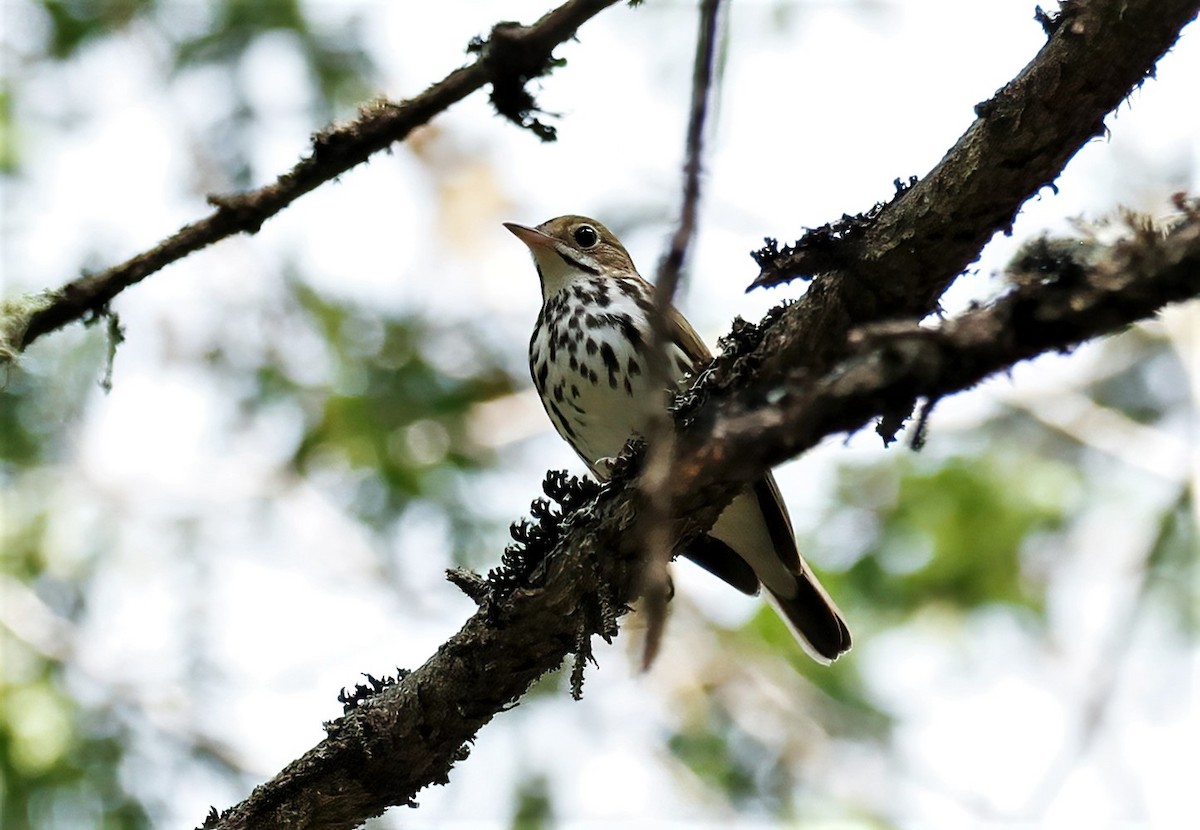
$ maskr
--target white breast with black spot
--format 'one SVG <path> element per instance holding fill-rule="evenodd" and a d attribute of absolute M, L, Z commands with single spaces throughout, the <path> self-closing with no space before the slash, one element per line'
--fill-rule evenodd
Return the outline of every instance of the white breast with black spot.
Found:
<path fill-rule="evenodd" d="M 639 304 L 629 291 L 593 288 L 587 285 L 564 288 L 546 301 L 530 344 L 531 371 L 547 412 L 559 433 L 590 466 L 599 459 L 615 457 L 633 434 L 641 431 L 652 406 L 666 406 L 667 391 L 652 389 L 643 352 L 650 335 L 644 297 Z M 691 368 L 690 361 L 676 345 L 669 345 L 670 378 L 675 381 Z"/>

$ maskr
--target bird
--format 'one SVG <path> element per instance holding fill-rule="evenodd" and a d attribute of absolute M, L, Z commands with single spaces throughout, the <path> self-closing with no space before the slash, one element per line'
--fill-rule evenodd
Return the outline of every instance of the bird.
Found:
<path fill-rule="evenodd" d="M 608 479 L 613 461 L 631 437 L 641 434 L 656 407 L 666 407 L 671 388 L 655 388 L 647 360 L 655 311 L 654 289 L 638 272 L 625 247 L 605 225 L 586 216 L 564 215 L 532 227 L 508 221 L 503 225 L 530 249 L 540 282 L 542 302 L 529 345 L 529 365 L 534 384 L 553 426 L 600 481 Z M 789 516 L 774 476 L 768 472 L 733 498 L 708 533 L 684 549 L 681 554 L 744 594 L 757 595 L 761 586 L 806 653 L 826 665 L 851 648 L 851 635 L 840 611 L 800 554 Z M 672 385 L 705 366 L 713 356 L 701 338 L 676 308 L 666 309 L 666 364 Z"/>

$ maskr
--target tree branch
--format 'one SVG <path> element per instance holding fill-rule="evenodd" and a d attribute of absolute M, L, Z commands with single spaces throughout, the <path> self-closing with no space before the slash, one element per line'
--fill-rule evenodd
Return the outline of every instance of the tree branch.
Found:
<path fill-rule="evenodd" d="M 507 575 L 508 588 L 500 592 L 462 573 L 452 576 L 482 608 L 422 666 L 362 702 L 345 717 L 326 726 L 330 736 L 226 813 L 211 816 L 206 828 L 352 827 L 392 805 L 409 804 L 423 786 L 446 782 L 449 768 L 467 755 L 468 742 L 497 713 L 514 705 L 537 678 L 557 668 L 569 653 L 579 654 L 594 633 L 608 640 L 616 633 L 615 620 L 635 593 L 639 574 L 634 527 L 641 500 L 628 456 L 616 467 L 613 483 L 580 505 L 564 500 L 568 514 L 549 523 L 538 536 L 549 555 L 518 581 Z M 1094 248 L 1085 263 L 1069 257 L 1041 258 L 1038 273 L 991 306 L 930 330 L 910 324 L 884 324 L 858 330 L 850 339 L 852 355 L 823 376 L 797 370 L 771 376 L 758 371 L 741 376 L 741 385 L 775 389 L 771 404 L 744 405 L 737 396 L 715 396 L 703 377 L 677 412 L 685 424 L 675 459 L 677 539 L 682 542 L 709 527 L 728 499 L 774 464 L 810 448 L 826 435 L 859 429 L 882 409 L 923 396 L 934 399 L 962 390 L 1039 353 L 1066 350 L 1084 340 L 1149 317 L 1167 303 L 1200 295 L 1200 211 L 1193 206 L 1185 221 L 1164 238 L 1146 229 L 1109 249 Z M 716 366 L 713 373 L 740 373 L 745 365 L 736 359 Z M 754 334 L 743 334 L 744 343 L 754 346 Z"/>
<path fill-rule="evenodd" d="M 701 0 L 693 73 L 689 121 L 686 135 L 682 195 L 679 221 L 657 269 L 654 296 L 654 313 L 651 317 L 652 339 L 646 361 L 652 388 L 670 389 L 673 385 L 668 352 L 671 325 L 668 313 L 682 277 L 688 251 L 696 232 L 701 189 L 703 146 L 708 110 L 713 91 L 721 0 Z M 647 670 L 656 656 L 665 624 L 670 587 L 668 567 L 672 550 L 670 528 L 673 494 L 670 476 L 674 442 L 673 426 L 665 410 L 652 411 L 644 433 L 650 445 L 642 479 L 644 507 L 638 529 L 646 550 L 642 595 L 646 624 L 642 665 Z"/>
<path fill-rule="evenodd" d="M 736 398 L 724 396 L 712 426 L 681 438 L 680 466 L 675 472 L 689 492 L 718 486 L 718 495 L 724 494 L 730 477 L 735 487 L 777 463 L 807 451 L 825 436 L 858 430 L 880 413 L 899 407 L 911 409 L 920 398 L 935 400 L 966 389 L 1023 361 L 1045 353 L 1066 351 L 1084 341 L 1149 318 L 1166 305 L 1200 296 L 1200 202 L 1188 205 L 1184 220 L 1166 234 L 1145 226 L 1134 229 L 1131 237 L 1106 248 L 1093 241 L 1048 244 L 1040 240 L 1026 250 L 1013 277 L 1022 284 L 994 303 L 932 329 L 909 322 L 878 323 L 852 331 L 848 338 L 850 356 L 819 377 L 801 367 L 773 375 L 760 371 L 739 386 L 745 393 Z M 775 335 L 790 339 L 803 337 L 784 316 Z M 694 391 L 705 409 L 712 409 L 700 387 Z M 744 403 L 756 399 L 773 401 L 765 406 Z"/>
<path fill-rule="evenodd" d="M 936 310 L 939 298 L 997 231 L 1009 232 L 1022 203 L 1055 180 L 1066 164 L 1087 141 L 1104 133 L 1104 117 L 1154 73 L 1154 66 L 1200 9 L 1198 0 L 1065 0 L 1057 17 L 1042 20 L 1051 38 L 1019 75 L 976 108 L 977 120 L 926 177 L 903 186 L 897 179 L 897 194 L 890 203 L 805 233 L 795 244 L 780 249 L 772 238 L 754 256 L 762 271 L 750 287 L 773 285 L 795 278 L 817 277 L 801 301 L 789 313 L 806 334 L 789 342 L 772 342 L 763 349 L 763 359 L 785 365 L 807 365 L 821 372 L 844 354 L 847 333 L 854 327 L 885 319 L 919 319 Z"/>
<path fill-rule="evenodd" d="M 28 309 L 28 315 L 17 324 L 6 320 L 3 329 L 9 341 L 0 345 L 0 357 L 18 354 L 37 338 L 73 322 L 100 314 L 109 302 L 121 292 L 169 264 L 222 239 L 240 233 L 255 234 L 264 222 L 300 197 L 363 162 L 373 154 L 406 137 L 414 129 L 490 82 L 493 86 L 492 100 L 501 114 L 550 141 L 554 132 L 529 115 L 537 106 L 523 88 L 529 79 L 548 73 L 556 64 L 551 54 L 555 46 L 573 37 L 583 23 L 618 0 L 569 0 L 530 26 L 502 22 L 493 27 L 488 41 L 474 41 L 469 50 L 479 55 L 473 63 L 454 71 L 417 96 L 397 104 L 383 99 L 364 106 L 356 120 L 343 126 L 327 128 L 312 138 L 312 153 L 270 184 L 242 194 L 208 197 L 215 209 L 209 216 L 185 226 L 154 247 L 104 271 L 75 279 Z M 6 315 L 19 313 L 15 307 L 5 308 Z"/>

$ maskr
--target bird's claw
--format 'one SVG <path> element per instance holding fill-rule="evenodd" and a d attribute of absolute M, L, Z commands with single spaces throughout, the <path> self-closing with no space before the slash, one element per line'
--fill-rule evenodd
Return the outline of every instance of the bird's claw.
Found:
<path fill-rule="evenodd" d="M 617 457 L 606 456 L 598 459 L 592 464 L 595 474 L 601 479 L 606 481 L 610 479 L 617 462 Z"/>

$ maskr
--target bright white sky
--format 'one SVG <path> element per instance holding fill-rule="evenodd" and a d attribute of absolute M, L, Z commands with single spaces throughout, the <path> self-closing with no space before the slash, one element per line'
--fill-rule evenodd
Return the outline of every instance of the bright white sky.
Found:
<path fill-rule="evenodd" d="M 335 692 L 362 672 L 417 665 L 467 617 L 471 604 L 442 579 L 443 559 L 404 562 L 395 586 L 380 582 L 371 540 L 318 488 L 281 491 L 267 473 L 291 440 L 287 423 L 238 434 L 222 391 L 187 359 L 219 333 L 257 349 L 282 259 L 298 260 L 316 285 L 373 306 L 418 308 L 455 318 L 466 299 L 494 309 L 492 341 L 520 366 L 539 298 L 526 253 L 498 224 L 585 212 L 611 225 L 652 219 L 624 240 L 644 273 L 652 273 L 675 208 L 695 20 L 694 4 L 651 2 L 605 12 L 560 52 L 570 64 L 542 83 L 541 105 L 561 114 L 559 142 L 546 146 L 497 118 L 479 93 L 435 122 L 448 140 L 432 148 L 450 183 L 434 181 L 405 148 L 386 154 L 304 199 L 253 237 L 226 241 L 128 290 L 117 305 L 129 337 L 118 356 L 114 392 L 94 403 L 67 460 L 79 478 L 56 492 L 58 568 L 98 546 L 110 547 L 87 628 L 74 634 L 81 696 L 132 695 L 167 733 L 200 723 L 261 779 L 321 739 L 320 722 L 338 715 Z M 1197 456 L 1182 431 L 1143 437 L 1157 448 L 1149 472 L 1130 473 L 1118 457 L 1111 499 L 1130 514 L 1122 529 L 1099 519 L 1083 528 L 1088 573 L 1050 597 L 1061 654 L 1033 652 L 1010 616 L 982 617 L 953 644 L 932 620 L 856 646 L 877 699 L 902 716 L 901 769 L 843 748 L 813 789 L 880 808 L 917 828 L 1030 818 L 1048 827 L 1174 826 L 1194 799 L 1196 646 L 1161 640 L 1162 624 L 1141 632 L 1110 717 L 1120 725 L 1041 802 L 1038 788 L 1075 727 L 1076 708 L 1103 657 L 1106 617 L 1123 602 L 1121 568 L 1144 545 L 1145 524 Z M 767 234 L 793 239 L 800 230 L 890 197 L 893 178 L 924 174 L 973 120 L 972 108 L 1019 71 L 1045 39 L 1026 0 L 958 2 L 733 2 L 725 82 L 708 151 L 703 218 L 684 309 L 711 342 L 737 313 L 752 319 L 802 287 L 742 294 L 756 270 L 747 254 Z M 2 185 L 5 291 L 59 286 L 82 260 L 96 268 L 123 259 L 205 212 L 198 192 L 227 189 L 194 139 L 226 98 L 218 74 L 195 73 L 166 93 L 156 33 L 137 30 L 58 69 L 22 77 L 27 178 Z M 576 826 L 730 823 L 735 818 L 674 767 L 661 745 L 669 696 L 694 649 L 715 648 L 703 630 L 676 625 L 652 675 L 634 675 L 620 649 L 602 649 L 583 702 L 517 708 L 484 730 L 471 759 L 395 821 L 407 827 L 492 827 L 505 820 L 511 779 L 497 770 L 560 769 L 553 792 Z M 1193 31 L 1110 124 L 1111 137 L 1088 144 L 1057 184 L 1026 207 L 1012 240 L 996 240 L 977 274 L 961 279 L 948 301 L 952 309 L 999 290 L 990 273 L 1034 231 L 1125 205 L 1160 212 L 1173 190 L 1200 190 L 1199 48 Z M 331 26 L 358 15 L 386 79 L 381 95 L 410 96 L 464 61 L 463 45 L 499 19 L 535 20 L 546 1 L 305 4 Z M 307 147 L 306 90 L 292 46 L 281 37 L 257 45 L 241 70 L 257 111 L 253 150 L 257 183 L 289 167 Z M 999 401 L 1027 405 L 1051 421 L 1073 404 L 1067 383 L 1101 354 L 1086 348 L 1070 358 L 1049 359 L 938 410 L 950 446 Z M 523 515 L 546 467 L 579 466 L 528 396 L 517 403 L 508 465 L 480 485 L 498 518 Z M 875 457 L 874 442 L 831 442 L 780 477 L 815 562 L 837 562 L 816 523 L 835 464 Z M 163 798 L 171 825 L 183 825 L 244 795 L 198 766 L 181 763 L 137 771 Z M 679 592 L 723 624 L 744 621 L 758 606 L 678 568 Z M 39 30 L 29 4 L 4 0 L 4 49 L 10 55 Z M 195 527 L 194 554 L 161 549 L 182 516 L 198 513 L 226 518 Z M 219 672 L 198 687 L 179 657 L 194 636 Z M 442 527 L 417 515 L 398 541 L 413 550 L 442 544 Z M 265 525 L 257 510 L 262 498 L 282 500 Z M 1181 337 L 1196 324 L 1195 310 L 1172 320 Z M 351 639 L 331 621 L 353 619 L 363 638 Z M 180 29 L 205 6 L 179 3 Z"/>

